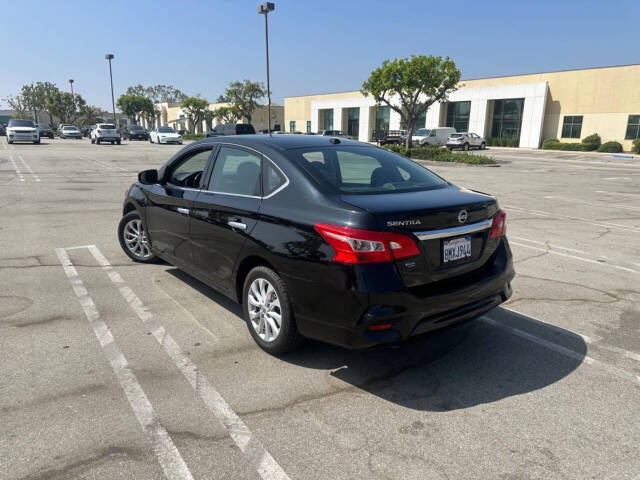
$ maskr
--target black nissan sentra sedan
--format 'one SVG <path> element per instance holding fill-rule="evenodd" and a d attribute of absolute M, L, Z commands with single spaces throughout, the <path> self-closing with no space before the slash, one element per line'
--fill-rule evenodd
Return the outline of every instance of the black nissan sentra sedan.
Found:
<path fill-rule="evenodd" d="M 251 135 L 202 139 L 182 149 L 158 170 L 144 170 L 127 192 L 118 233 L 123 250 L 132 260 L 149 263 L 162 258 L 241 304 L 249 331 L 261 348 L 276 355 L 295 348 L 306 337 L 357 349 L 395 342 L 480 316 L 510 297 L 514 273 L 512 256 L 506 236 L 505 214 L 494 197 L 454 185 L 405 157 L 370 145 L 341 138 L 289 135 Z"/>

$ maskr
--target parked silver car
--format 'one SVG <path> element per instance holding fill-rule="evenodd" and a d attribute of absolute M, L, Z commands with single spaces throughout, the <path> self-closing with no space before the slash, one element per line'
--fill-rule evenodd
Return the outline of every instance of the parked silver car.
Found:
<path fill-rule="evenodd" d="M 474 133 L 466 132 L 451 134 L 447 140 L 446 146 L 450 149 L 457 149 L 468 150 L 472 148 L 476 148 L 482 150 L 486 148 L 486 140 L 482 137 Z"/>

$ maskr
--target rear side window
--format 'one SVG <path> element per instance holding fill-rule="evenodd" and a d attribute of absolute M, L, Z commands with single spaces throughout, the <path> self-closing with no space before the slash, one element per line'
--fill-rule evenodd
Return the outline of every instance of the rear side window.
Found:
<path fill-rule="evenodd" d="M 376 147 L 318 147 L 306 149 L 293 149 L 288 151 L 291 160 L 298 165 L 325 188 L 335 192 L 353 194 L 369 194 L 414 191 L 445 187 L 448 183 L 425 168 L 397 154 Z"/>
<path fill-rule="evenodd" d="M 264 165 L 265 170 L 263 186 L 263 194 L 265 197 L 271 194 L 277 190 L 286 183 L 286 178 L 282 173 L 271 161 L 265 160 Z"/>
<path fill-rule="evenodd" d="M 260 178 L 261 160 L 260 156 L 239 149 L 227 147 L 222 147 L 219 152 L 216 160 L 209 184 L 208 190 L 219 193 L 223 193 L 250 196 L 260 196 Z"/>

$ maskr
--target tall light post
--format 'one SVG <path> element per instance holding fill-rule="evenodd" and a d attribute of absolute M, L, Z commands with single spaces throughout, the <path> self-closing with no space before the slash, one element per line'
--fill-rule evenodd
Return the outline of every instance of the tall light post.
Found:
<path fill-rule="evenodd" d="M 69 79 L 70 87 L 72 95 L 72 100 L 74 107 L 74 111 L 75 109 L 75 99 L 73 87 L 74 79 Z"/>
<path fill-rule="evenodd" d="M 268 13 L 275 10 L 275 4 L 271 2 L 266 2 L 258 7 L 258 13 L 264 15 L 265 21 L 265 35 L 266 57 L 267 88 L 267 95 L 268 117 L 268 132 L 271 137 L 271 114 L 270 107 L 271 109 L 270 88 L 269 63 L 268 31 Z"/>
<path fill-rule="evenodd" d="M 111 65 L 111 61 L 114 57 L 114 55 L 109 53 L 104 56 L 108 60 L 109 64 L 110 81 L 111 87 L 112 104 L 113 112 L 113 119 L 114 125 L 118 126 L 117 125 L 116 121 L 115 104 L 113 86 L 112 69 Z"/>

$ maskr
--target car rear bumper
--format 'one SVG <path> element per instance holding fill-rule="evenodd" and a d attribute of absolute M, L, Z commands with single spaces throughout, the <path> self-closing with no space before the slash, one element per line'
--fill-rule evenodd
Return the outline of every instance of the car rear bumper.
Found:
<path fill-rule="evenodd" d="M 356 288 L 327 292 L 327 283 L 308 284 L 297 278 L 284 278 L 291 293 L 296 319 L 301 334 L 307 337 L 350 348 L 359 349 L 403 341 L 413 336 L 437 330 L 475 318 L 492 309 L 508 299 L 512 293 L 510 283 L 515 274 L 509 245 L 505 240 L 498 249 L 493 263 L 469 274 L 470 282 L 463 279 L 453 287 L 444 288 L 424 286 L 418 289 L 403 289 L 388 291 L 377 291 L 376 282 L 363 279 L 363 284 L 371 287 L 369 291 L 360 291 Z M 370 325 L 392 324 L 388 330 L 370 331 Z M 390 270 L 384 275 L 394 275 Z M 385 271 L 380 268 L 379 275 Z"/>

